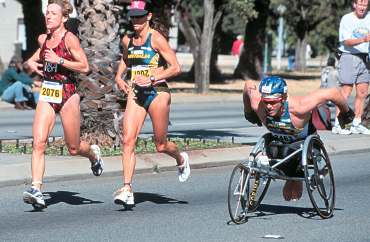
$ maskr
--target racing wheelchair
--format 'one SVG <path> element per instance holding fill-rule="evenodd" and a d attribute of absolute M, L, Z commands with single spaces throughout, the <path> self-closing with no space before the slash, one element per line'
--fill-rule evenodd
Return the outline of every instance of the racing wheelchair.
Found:
<path fill-rule="evenodd" d="M 282 158 L 273 158 L 267 148 L 274 146 L 288 146 L 289 144 L 282 142 L 274 137 L 271 133 L 265 133 L 258 141 L 252 150 L 247 161 L 242 162 L 235 166 L 231 175 L 228 188 L 228 209 L 231 220 L 236 224 L 240 224 L 246 222 L 249 215 L 257 210 L 268 190 L 271 180 L 279 179 L 286 180 L 304 181 L 306 185 L 306 189 L 314 209 L 322 219 L 330 218 L 333 214 L 335 203 L 335 187 L 333 171 L 331 165 L 327 152 L 319 136 L 315 134 L 309 136 L 299 142 L 294 151 Z M 281 169 L 281 167 L 291 162 L 292 158 L 296 158 L 298 166 L 297 170 L 300 170 L 300 175 L 292 176 L 286 175 Z"/>

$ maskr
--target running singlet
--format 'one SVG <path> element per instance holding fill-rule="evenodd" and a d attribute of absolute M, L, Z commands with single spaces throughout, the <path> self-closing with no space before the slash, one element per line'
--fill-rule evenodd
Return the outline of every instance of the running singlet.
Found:
<path fill-rule="evenodd" d="M 149 31 L 147 39 L 143 45 L 137 46 L 133 44 L 133 38 L 131 38 L 128 47 L 128 67 L 130 71 L 129 76 L 132 81 L 135 77 L 137 75 L 148 77 L 151 75 L 151 70 L 160 67 L 165 66 L 166 62 L 160 54 L 151 47 L 151 42 L 152 33 Z M 157 80 L 154 85 L 161 82 L 165 82 L 165 80 Z"/>
<path fill-rule="evenodd" d="M 74 72 L 58 64 L 55 64 L 45 61 L 45 50 L 49 48 L 46 45 L 46 39 L 40 51 L 39 59 L 43 62 L 43 72 L 44 74 L 42 87 L 40 93 L 40 100 L 48 101 L 57 114 L 63 106 L 66 101 L 76 92 L 76 84 L 75 79 Z M 71 54 L 68 50 L 65 44 L 65 40 L 66 32 L 59 43 L 56 47 L 52 49 L 58 56 L 66 60 L 74 60 Z"/>
<path fill-rule="evenodd" d="M 152 75 L 151 71 L 156 68 L 165 66 L 166 64 L 164 59 L 157 51 L 153 49 L 151 45 L 151 40 L 152 34 L 150 31 L 146 40 L 144 44 L 140 46 L 133 45 L 133 38 L 130 38 L 130 41 L 128 45 L 128 55 L 127 66 L 129 70 L 128 75 L 129 79 L 133 81 L 137 75 L 148 77 L 148 78 Z M 158 91 L 162 91 L 169 92 L 166 80 L 162 79 L 163 80 L 157 80 L 149 87 L 141 87 L 134 85 L 134 91 L 137 98 L 136 102 L 141 106 L 147 109 L 156 96 Z"/>
<path fill-rule="evenodd" d="M 288 101 L 284 102 L 283 113 L 278 119 L 268 116 L 266 118 L 266 127 L 272 134 L 274 138 L 284 143 L 291 143 L 296 141 L 305 139 L 307 136 L 316 132 L 316 130 L 313 125 L 311 120 L 301 129 L 295 128 L 292 123 L 291 120 L 288 107 Z"/>

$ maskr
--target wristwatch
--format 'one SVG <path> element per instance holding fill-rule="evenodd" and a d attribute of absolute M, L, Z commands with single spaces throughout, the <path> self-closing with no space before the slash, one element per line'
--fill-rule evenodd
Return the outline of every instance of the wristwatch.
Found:
<path fill-rule="evenodd" d="M 154 83 L 156 79 L 155 78 L 152 74 L 149 78 L 152 84 L 153 83 Z"/>
<path fill-rule="evenodd" d="M 62 65 L 64 64 L 64 59 L 62 58 L 59 59 L 59 64 Z"/>

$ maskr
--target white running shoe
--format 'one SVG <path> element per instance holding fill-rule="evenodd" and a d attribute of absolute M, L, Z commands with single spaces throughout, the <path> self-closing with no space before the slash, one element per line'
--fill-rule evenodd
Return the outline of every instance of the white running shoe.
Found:
<path fill-rule="evenodd" d="M 46 208 L 46 205 L 44 200 L 43 195 L 40 190 L 35 187 L 32 186 L 30 189 L 24 192 L 23 193 L 23 201 L 28 204 L 30 204 L 36 209 L 41 209 Z"/>
<path fill-rule="evenodd" d="M 184 182 L 189 178 L 191 171 L 189 161 L 189 157 L 187 153 L 185 152 L 183 152 L 179 154 L 183 157 L 184 163 L 182 165 L 178 166 L 178 178 L 180 182 Z"/>
<path fill-rule="evenodd" d="M 370 135 L 370 130 L 366 128 L 366 127 L 361 124 L 359 124 L 355 126 L 354 127 L 353 123 L 350 129 L 350 131 L 354 134 L 361 134 Z"/>
<path fill-rule="evenodd" d="M 94 175 L 96 176 L 100 176 L 102 174 L 103 170 L 104 163 L 102 159 L 101 158 L 101 153 L 100 149 L 98 145 L 91 145 L 90 148 L 93 152 L 95 155 L 96 159 L 95 161 L 91 161 L 91 169 Z"/>
<path fill-rule="evenodd" d="M 338 125 L 335 126 L 333 126 L 332 129 L 332 133 L 335 134 L 346 135 L 350 135 L 352 132 L 351 133 L 352 127 L 351 130 L 345 129 L 343 129 Z"/>
<path fill-rule="evenodd" d="M 117 204 L 127 206 L 127 205 L 132 206 L 134 205 L 134 194 L 128 190 L 130 189 L 126 187 L 123 187 L 118 190 L 113 194 L 114 196 L 114 203 Z"/>

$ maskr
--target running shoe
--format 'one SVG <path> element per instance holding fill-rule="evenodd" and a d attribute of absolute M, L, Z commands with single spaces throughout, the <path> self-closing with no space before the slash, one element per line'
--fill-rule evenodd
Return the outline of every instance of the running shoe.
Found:
<path fill-rule="evenodd" d="M 343 129 L 338 125 L 334 126 L 332 129 L 332 133 L 335 134 L 346 135 L 350 135 L 352 132 L 351 133 L 352 127 L 351 130 L 345 129 Z"/>
<path fill-rule="evenodd" d="M 189 161 L 189 157 L 187 153 L 186 152 L 182 152 L 180 155 L 182 156 L 184 161 L 182 165 L 178 166 L 178 178 L 180 182 L 184 182 L 189 178 L 191 171 Z"/>
<path fill-rule="evenodd" d="M 370 130 L 366 128 L 366 127 L 361 124 L 356 125 L 356 126 L 352 124 L 351 129 L 350 127 L 350 131 L 354 134 L 361 134 L 370 135 Z"/>
<path fill-rule="evenodd" d="M 103 171 L 103 167 L 104 163 L 102 159 L 101 158 L 101 153 L 100 149 L 98 145 L 91 145 L 90 149 L 92 150 L 95 155 L 95 161 L 91 161 L 91 169 L 93 173 L 95 176 L 99 176 L 101 175 Z"/>
<path fill-rule="evenodd" d="M 114 203 L 117 204 L 127 206 L 134 206 L 134 194 L 131 192 L 130 192 L 129 188 L 125 187 L 118 189 L 113 195 L 114 195 Z"/>
<path fill-rule="evenodd" d="M 31 204 L 34 208 L 41 209 L 46 208 L 46 206 L 43 195 L 40 190 L 35 187 L 32 186 L 31 188 L 23 193 L 23 201 L 28 204 Z"/>

